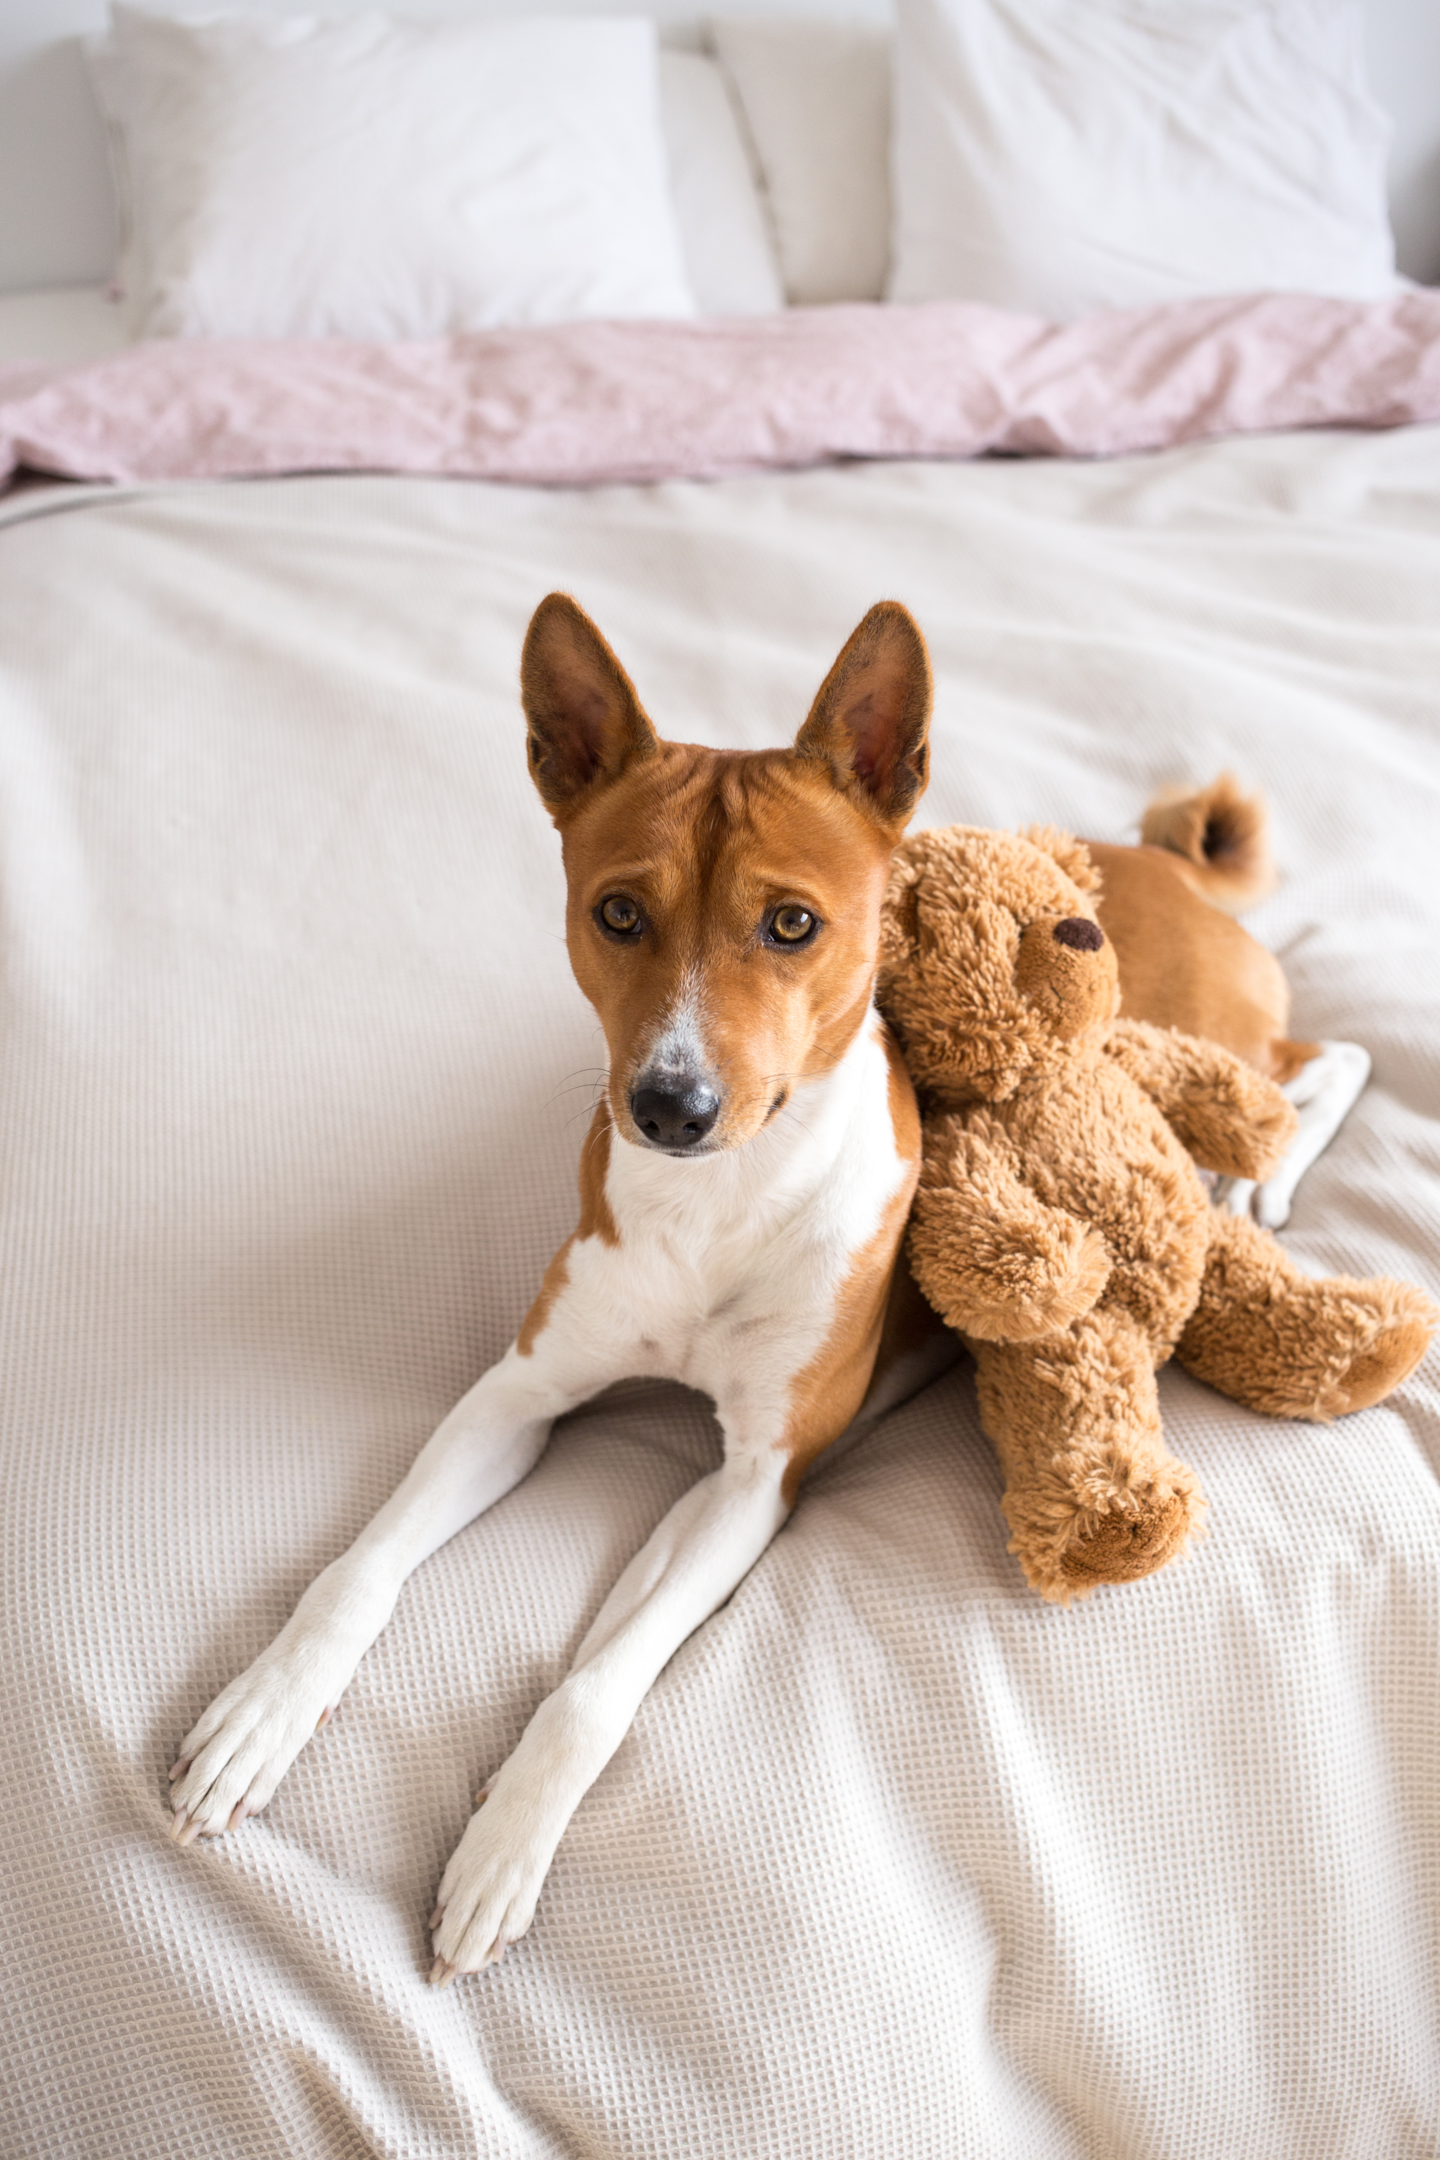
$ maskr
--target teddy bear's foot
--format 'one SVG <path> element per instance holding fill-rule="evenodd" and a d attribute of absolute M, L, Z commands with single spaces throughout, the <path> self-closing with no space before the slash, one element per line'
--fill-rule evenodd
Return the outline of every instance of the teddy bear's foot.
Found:
<path fill-rule="evenodd" d="M 1362 1286 L 1373 1292 L 1390 1293 L 1377 1301 L 1381 1323 L 1369 1347 L 1358 1354 L 1333 1384 L 1331 1399 L 1324 1405 L 1324 1415 L 1338 1416 L 1379 1403 L 1416 1369 L 1428 1348 L 1438 1319 L 1434 1306 L 1413 1286 L 1384 1279 Z"/>
<path fill-rule="evenodd" d="M 1175 1354 L 1185 1368 L 1232 1399 L 1270 1415 L 1324 1421 L 1382 1401 L 1421 1362 L 1440 1316 L 1427 1296 L 1412 1285 L 1386 1279 L 1318 1278 L 1305 1277 L 1271 1236 L 1245 1217 L 1214 1214 L 1201 1296 Z"/>
<path fill-rule="evenodd" d="M 1010 1489 L 1002 1504 L 1013 1533 L 1010 1546 L 1033 1588 L 1050 1601 L 1065 1604 L 1103 1585 L 1140 1581 L 1181 1555 L 1191 1536 L 1203 1528 L 1204 1503 L 1194 1474 L 1144 1434 L 1131 1434 L 1127 1439 L 1117 1438 L 1059 1454 L 1034 1483 Z"/>
<path fill-rule="evenodd" d="M 1174 1490 L 1164 1497 L 1152 1494 L 1139 1504 L 1133 1516 L 1124 1512 L 1099 1515 L 1091 1524 L 1077 1521 L 1073 1539 L 1060 1559 L 1060 1574 L 1079 1595 L 1100 1584 L 1136 1581 L 1158 1570 L 1181 1551 L 1196 1523 L 1190 1495 Z"/>
<path fill-rule="evenodd" d="M 1204 1504 L 1194 1473 L 1167 1452 L 1161 1430 L 1151 1350 L 1144 1333 L 1123 1313 L 1103 1309 L 1040 1345 L 1006 1345 L 972 1342 L 982 1418 L 1001 1455 L 1008 1482 L 1002 1506 L 1012 1532 L 1010 1546 L 1032 1587 L 1051 1602 L 1066 1604 L 1103 1584 L 1139 1581 L 1177 1557 L 1203 1522 Z"/>

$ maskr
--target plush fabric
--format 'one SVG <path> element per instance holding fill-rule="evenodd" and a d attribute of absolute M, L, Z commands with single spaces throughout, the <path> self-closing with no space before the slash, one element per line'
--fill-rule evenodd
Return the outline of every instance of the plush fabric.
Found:
<path fill-rule="evenodd" d="M 536 601 L 565 588 L 600 622 L 666 734 L 747 748 L 790 739 L 844 638 L 877 597 L 903 598 L 926 629 L 938 684 L 930 822 L 1049 823 L 1122 839 L 1162 784 L 1233 767 L 1272 800 L 1281 888 L 1249 921 L 1285 957 L 1299 1030 L 1363 1041 L 1375 1079 L 1299 1192 L 1285 1247 L 1305 1267 L 1434 1279 L 1440 1237 L 1435 592 L 1440 586 L 1440 430 L 1253 440 L 1110 464 L 899 465 L 585 493 L 356 476 L 136 491 L 36 489 L 0 504 L 0 902 L 3 906 L 0 1463 L 4 2147 L 19 2160 L 193 2153 L 233 2160 L 823 2160 L 849 2153 L 921 2160 L 1429 2160 L 1440 2141 L 1434 1734 L 1440 1719 L 1440 1380 L 1433 1359 L 1385 1406 L 1318 1428 L 1243 1412 L 1177 1370 L 1159 1378 L 1166 1432 L 1209 1498 L 1211 1534 L 1182 1565 L 1061 1612 L 1032 1595 L 1007 1552 L 998 1467 L 961 1367 L 810 1474 L 793 1519 L 737 1594 L 674 1658 L 564 1838 L 530 1936 L 484 1981 L 428 1990 L 430 1901 L 479 1784 L 508 1754 L 632 1552 L 719 1450 L 707 1405 L 675 1388 L 624 1387 L 565 1421 L 531 1479 L 416 1574 L 341 1706 L 262 1817 L 214 1845 L 172 1846 L 165 1772 L 183 1732 L 386 1495 L 436 1421 L 509 1338 L 575 1214 L 575 1171 L 601 1048 L 566 966 L 558 845 L 526 775 L 517 658 Z"/>

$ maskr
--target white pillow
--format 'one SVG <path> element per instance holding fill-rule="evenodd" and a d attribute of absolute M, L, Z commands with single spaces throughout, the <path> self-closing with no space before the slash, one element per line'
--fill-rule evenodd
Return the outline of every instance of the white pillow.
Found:
<path fill-rule="evenodd" d="M 700 53 L 660 52 L 660 111 L 669 158 L 674 204 L 680 229 L 689 281 L 699 309 L 703 314 L 758 314 L 784 307 L 784 294 L 763 207 L 722 69 L 716 60 Z"/>
<path fill-rule="evenodd" d="M 710 26 L 715 49 L 737 90 L 765 183 L 786 294 L 796 304 L 880 299 L 885 291 L 890 242 L 890 32 L 865 23 L 718 17 Z"/>
<path fill-rule="evenodd" d="M 1065 321 L 1095 308 L 1138 306 L 1186 295 L 1281 289 L 1369 299 L 1394 290 L 1394 260 L 1385 199 L 1386 121 L 1363 85 L 1360 12 L 1346 0 L 1002 0 L 899 0 L 896 70 L 894 300 L 972 299 Z"/>
<path fill-rule="evenodd" d="M 655 25 L 639 20 L 395 21 L 372 15 L 344 21 L 228 18 L 187 25 L 119 6 L 95 79 L 123 153 L 122 202 L 129 228 L 121 269 L 139 335 L 392 338 L 433 336 L 457 329 L 607 316 L 677 316 L 693 314 L 659 126 Z"/>

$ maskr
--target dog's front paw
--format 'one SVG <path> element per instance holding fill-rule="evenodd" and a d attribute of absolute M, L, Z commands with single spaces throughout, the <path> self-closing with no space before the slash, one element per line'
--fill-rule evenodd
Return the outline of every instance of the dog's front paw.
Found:
<path fill-rule="evenodd" d="M 435 1955 L 429 1978 L 432 1985 L 448 1986 L 459 1976 L 499 1962 L 508 1948 L 528 1931 L 554 1849 L 554 1839 L 538 1832 L 534 1809 L 508 1804 L 500 1791 L 490 1798 L 494 1780 L 477 1797 L 488 1803 L 478 1808 L 444 1871 L 432 1920 Z"/>
<path fill-rule="evenodd" d="M 331 1659 L 299 1656 L 276 1643 L 221 1692 L 182 1743 L 179 1758 L 171 1770 L 173 1816 L 170 1835 L 181 1844 L 236 1828 L 246 1817 L 264 1807 L 307 1739 L 328 1719 L 349 1676 Z"/>

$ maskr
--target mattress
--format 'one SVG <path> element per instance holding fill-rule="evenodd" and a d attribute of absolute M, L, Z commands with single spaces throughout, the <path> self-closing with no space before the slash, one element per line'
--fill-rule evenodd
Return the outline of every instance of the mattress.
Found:
<path fill-rule="evenodd" d="M 340 1707 L 260 1818 L 214 1844 L 172 1846 L 164 1774 L 181 1734 L 387 1494 L 436 1420 L 507 1342 L 572 1215 L 574 1172 L 604 1043 L 566 968 L 559 847 L 525 779 L 516 667 L 528 612 L 549 588 L 571 590 L 615 644 L 662 733 L 746 747 L 790 739 L 843 638 L 877 597 L 905 600 L 930 636 L 939 692 L 928 822 L 1051 823 L 1121 839 L 1158 785 L 1234 768 L 1270 795 L 1284 885 L 1251 919 L 1291 976 L 1297 1033 L 1364 1042 L 1375 1079 L 1299 1192 L 1286 1243 L 1304 1265 L 1440 1282 L 1439 429 L 1255 439 L 1112 463 L 905 464 L 580 493 L 362 476 L 129 490 L 30 488 L 0 522 L 4 1516 L 5 2150 L 18 2155 L 414 2156 L 874 2160 L 1418 2160 L 1439 2146 L 1440 1369 L 1434 1356 L 1389 1404 L 1327 1427 L 1266 1422 L 1169 1370 L 1160 1385 L 1168 1433 L 1209 1494 L 1211 1534 L 1181 1566 L 1062 1611 L 1039 1602 L 1006 1552 L 997 1469 L 961 1365 L 814 1468 L 793 1519 L 735 1595 L 673 1658 L 564 1838 L 531 1934 L 495 1972 L 430 1991 L 428 1907 L 477 1785 L 511 1749 L 631 1552 L 719 1450 L 708 1404 L 676 1387 L 627 1383 L 563 1421 L 531 1478 L 418 1570 Z"/>

